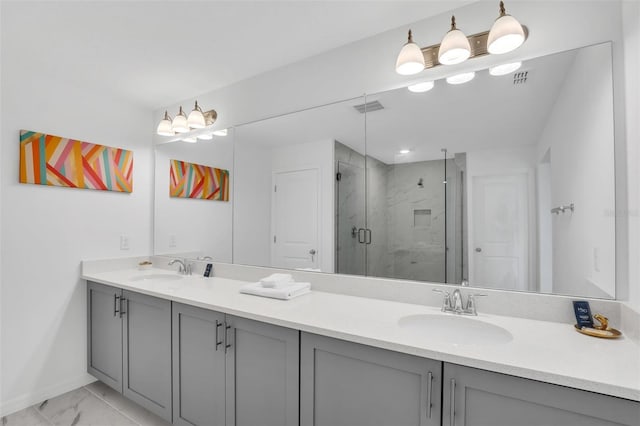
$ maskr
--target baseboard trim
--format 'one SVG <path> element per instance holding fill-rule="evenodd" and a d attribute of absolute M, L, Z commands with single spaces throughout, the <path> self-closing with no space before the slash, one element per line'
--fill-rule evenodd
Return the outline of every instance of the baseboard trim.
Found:
<path fill-rule="evenodd" d="M 35 392 L 24 394 L 18 397 L 5 401 L 0 401 L 0 417 L 9 415 L 43 401 L 81 387 L 96 381 L 94 377 L 86 373 L 72 379 L 46 388 Z"/>

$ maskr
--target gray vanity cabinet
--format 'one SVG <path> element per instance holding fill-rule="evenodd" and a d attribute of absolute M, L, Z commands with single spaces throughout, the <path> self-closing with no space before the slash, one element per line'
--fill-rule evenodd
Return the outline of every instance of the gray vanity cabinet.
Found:
<path fill-rule="evenodd" d="M 567 426 L 606 426 L 621 425 L 636 426 L 640 424 L 640 403 L 594 393 L 462 366 L 451 364 L 445 364 L 443 378 L 443 426 L 546 426 L 550 425 Z"/>
<path fill-rule="evenodd" d="M 166 300 L 124 290 L 122 294 L 123 300 L 123 395 L 168 421 L 172 420 L 171 381 L 171 302 Z"/>
<path fill-rule="evenodd" d="M 306 333 L 301 334 L 301 395 L 301 426 L 435 426 L 441 424 L 441 362 Z"/>
<path fill-rule="evenodd" d="M 122 392 L 122 321 L 120 315 L 120 299 L 122 291 L 116 288 L 100 284 L 89 282 L 87 286 L 87 313 L 88 317 L 87 330 L 87 369 L 89 373 L 118 392 Z"/>
<path fill-rule="evenodd" d="M 131 292 L 88 281 L 87 291 L 88 325 L 88 372 L 123 395 L 165 419 L 171 421 L 171 302 L 162 299 Z"/>
<path fill-rule="evenodd" d="M 212 311 L 178 303 L 173 303 L 173 378 L 174 424 L 186 426 L 214 426 L 225 425 L 252 426 L 298 426 L 299 364 L 299 331 L 227 315 Z"/>

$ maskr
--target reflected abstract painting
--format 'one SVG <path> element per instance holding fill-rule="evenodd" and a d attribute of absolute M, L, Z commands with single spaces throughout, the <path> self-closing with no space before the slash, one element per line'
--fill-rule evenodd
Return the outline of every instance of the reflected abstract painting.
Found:
<path fill-rule="evenodd" d="M 224 201 L 229 201 L 229 171 L 227 170 L 172 159 L 170 162 L 170 174 L 169 191 L 171 197 L 187 198 Z"/>
<path fill-rule="evenodd" d="M 86 189 L 102 190 L 132 193 L 133 153 L 129 150 L 114 148 L 32 131 L 20 130 L 20 169 L 19 182 L 23 183 Z"/>

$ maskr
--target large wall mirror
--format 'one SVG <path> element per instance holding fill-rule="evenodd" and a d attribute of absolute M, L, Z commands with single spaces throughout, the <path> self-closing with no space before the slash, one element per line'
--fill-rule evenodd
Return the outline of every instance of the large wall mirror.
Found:
<path fill-rule="evenodd" d="M 615 298 L 615 194 L 612 50 L 609 42 L 524 61 L 519 69 L 497 77 L 481 69 L 469 83 L 454 85 L 439 79 L 431 90 L 418 94 L 402 88 L 237 126 L 232 138 L 208 148 L 215 153 L 197 152 L 194 157 L 215 156 L 222 167 L 233 157 L 232 182 L 233 220 L 228 212 L 225 228 L 217 212 L 209 227 L 195 226 L 189 230 L 202 236 L 188 247 L 219 260 L 243 264 L 457 284 L 502 289 L 609 298 Z M 156 253 L 168 252 L 166 230 L 156 234 Z M 158 147 L 157 168 L 170 150 L 199 149 L 185 144 L 176 148 Z M 184 203 L 171 214 L 187 218 L 193 205 Z M 156 230 L 169 228 L 162 223 L 172 215 L 156 213 Z M 233 237 L 219 230 L 230 229 L 233 222 Z M 164 204 L 156 199 L 156 211 Z"/>

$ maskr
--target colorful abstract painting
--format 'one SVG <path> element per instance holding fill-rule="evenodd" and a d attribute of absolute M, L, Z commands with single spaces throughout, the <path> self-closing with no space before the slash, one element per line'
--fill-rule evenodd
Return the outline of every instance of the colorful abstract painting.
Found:
<path fill-rule="evenodd" d="M 175 197 L 225 201 L 229 201 L 229 171 L 227 170 L 171 159 L 170 162 L 170 196 Z"/>
<path fill-rule="evenodd" d="M 127 150 L 109 147 L 31 131 L 21 130 L 20 135 L 20 182 L 24 183 L 87 189 L 103 190 L 132 193 L 133 152 Z"/>

